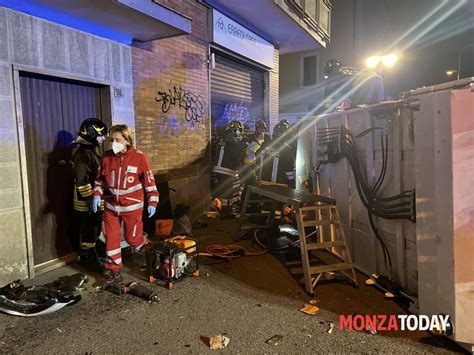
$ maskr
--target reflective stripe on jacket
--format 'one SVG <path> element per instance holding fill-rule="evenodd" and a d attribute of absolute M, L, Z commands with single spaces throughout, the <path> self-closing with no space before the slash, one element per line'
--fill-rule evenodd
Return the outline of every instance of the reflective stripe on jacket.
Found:
<path fill-rule="evenodd" d="M 245 151 L 244 164 L 255 164 L 256 162 L 256 156 L 261 147 L 261 146 L 258 142 L 252 141 L 247 147 Z"/>
<path fill-rule="evenodd" d="M 159 197 L 154 178 L 147 158 L 142 152 L 136 149 L 130 149 L 124 153 L 114 154 L 112 150 L 106 151 L 103 155 L 95 183 L 94 196 L 104 196 L 105 202 L 105 208 L 119 214 L 136 211 L 142 209 L 144 204 L 144 191 L 146 195 L 148 206 L 152 206 L 156 207 Z"/>

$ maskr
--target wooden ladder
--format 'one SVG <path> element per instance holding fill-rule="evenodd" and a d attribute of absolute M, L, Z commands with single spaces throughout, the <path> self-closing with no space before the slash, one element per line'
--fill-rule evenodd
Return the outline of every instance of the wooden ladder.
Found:
<path fill-rule="evenodd" d="M 351 281 L 357 288 L 358 285 L 354 268 L 344 232 L 342 227 L 338 210 L 336 206 L 331 204 L 323 205 L 300 207 L 296 209 L 296 216 L 299 235 L 302 268 L 294 268 L 290 270 L 293 273 L 299 274 L 303 273 L 306 291 L 311 295 L 315 294 L 313 290 L 319 280 L 324 273 L 339 271 Z M 318 266 L 310 266 L 309 251 L 322 249 L 328 251 L 333 255 L 337 257 L 341 262 L 333 264 Z M 330 241 L 325 241 L 324 236 L 324 229 L 329 228 Z M 305 227 L 318 227 L 312 232 L 306 234 Z M 318 242 L 308 242 L 308 238 L 313 236 L 317 237 Z M 346 272 L 349 269 L 351 273 Z"/>

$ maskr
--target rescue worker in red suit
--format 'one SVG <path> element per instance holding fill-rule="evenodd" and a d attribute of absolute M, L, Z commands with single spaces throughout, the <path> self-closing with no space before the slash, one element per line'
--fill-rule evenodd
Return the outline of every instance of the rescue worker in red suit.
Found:
<path fill-rule="evenodd" d="M 74 209 L 71 234 L 72 240 L 72 246 L 78 257 L 79 262 L 95 269 L 100 269 L 101 267 L 96 249 L 96 243 L 99 238 L 102 218 L 103 204 L 97 213 L 92 213 L 93 187 L 100 161 L 101 155 L 99 151 L 100 147 L 108 134 L 108 130 L 105 124 L 97 118 L 88 118 L 81 123 L 78 136 L 74 142 L 79 146 L 72 156 L 74 180 L 74 194 L 73 199 Z"/>
<path fill-rule="evenodd" d="M 96 212 L 99 208 L 101 199 L 105 200 L 105 205 L 103 221 L 103 229 L 106 245 L 106 257 L 104 265 L 105 269 L 104 276 L 106 284 L 114 284 L 123 281 L 119 271 L 122 267 L 120 226 L 123 221 L 126 241 L 137 250 L 145 249 L 151 243 L 143 234 L 142 214 L 144 206 L 144 191 L 147 199 L 149 219 L 155 214 L 159 198 L 153 174 L 146 156 L 134 147 L 131 129 L 125 125 L 115 125 L 110 128 L 110 139 L 112 143 L 112 149 L 105 152 L 102 159 L 95 183 L 93 208 Z"/>

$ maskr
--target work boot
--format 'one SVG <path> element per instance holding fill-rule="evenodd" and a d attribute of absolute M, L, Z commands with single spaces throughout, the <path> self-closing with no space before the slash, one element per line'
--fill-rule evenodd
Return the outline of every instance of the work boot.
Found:
<path fill-rule="evenodd" d="M 123 281 L 122 274 L 121 276 L 120 270 L 115 271 L 113 270 L 108 269 L 104 271 L 103 276 L 104 277 L 103 288 L 105 288 L 108 286 L 112 286 L 117 284 Z"/>

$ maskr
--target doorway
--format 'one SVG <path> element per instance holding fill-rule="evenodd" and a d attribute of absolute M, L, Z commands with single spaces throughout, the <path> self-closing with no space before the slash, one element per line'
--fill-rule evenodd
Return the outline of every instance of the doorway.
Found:
<path fill-rule="evenodd" d="M 23 72 L 19 73 L 22 112 L 24 125 L 25 148 L 29 195 L 34 262 L 35 266 L 67 255 L 72 253 L 69 240 L 70 217 L 72 212 L 73 176 L 71 160 L 74 148 L 72 142 L 76 137 L 81 122 L 88 117 L 96 117 L 109 124 L 111 120 L 110 113 L 110 88 L 106 86 Z"/>

